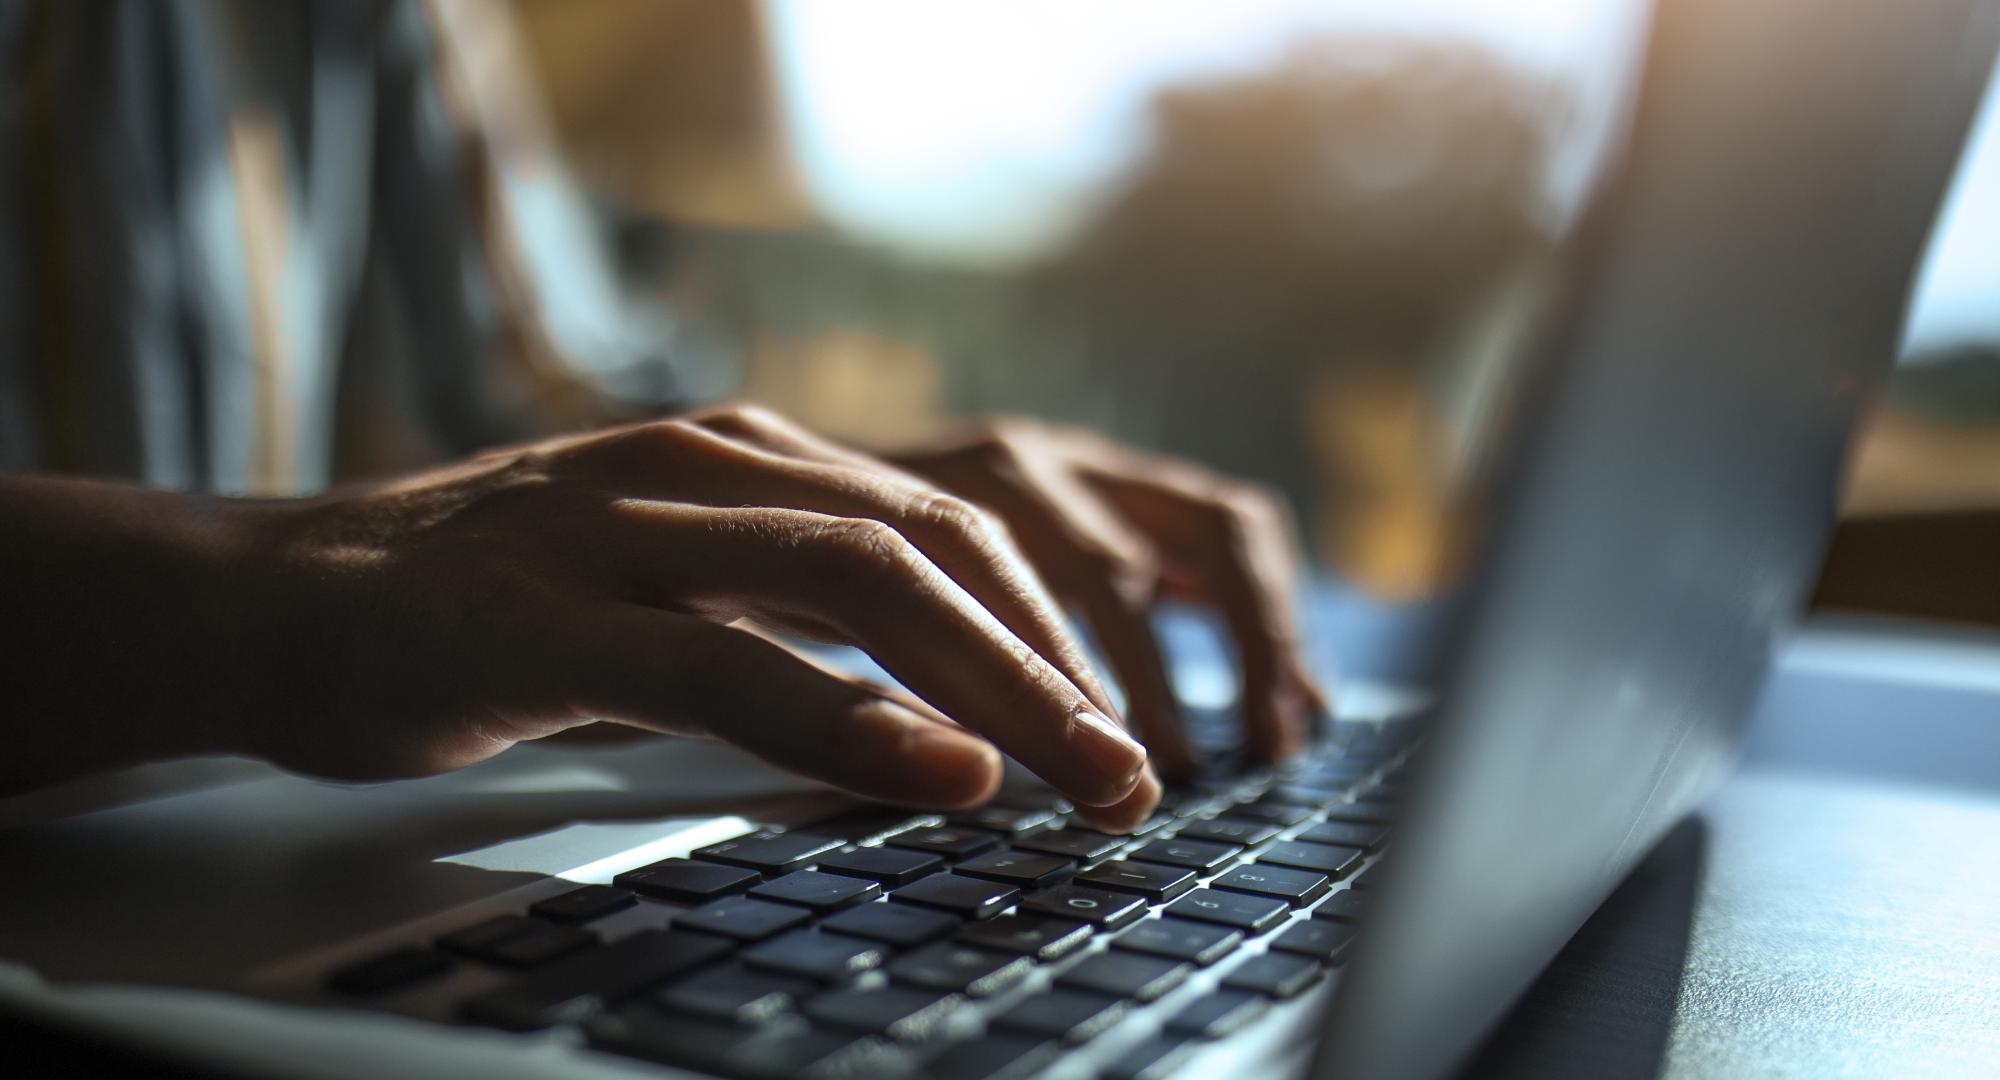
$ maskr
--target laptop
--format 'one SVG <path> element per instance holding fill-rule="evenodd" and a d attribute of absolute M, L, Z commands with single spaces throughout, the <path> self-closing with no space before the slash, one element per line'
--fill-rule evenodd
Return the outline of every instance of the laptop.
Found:
<path fill-rule="evenodd" d="M 0 833 L 0 1006 L 80 1041 L 138 1048 L 196 1071 L 253 1075 L 1169 1077 L 1216 1074 L 1429 1077 L 1457 1068 L 1624 874 L 1729 768 L 1749 703 L 1809 584 L 1832 518 L 1839 468 L 1856 408 L 1891 362 L 1914 268 L 2000 37 L 2000 7 L 1974 0 L 1887 5 L 1865 0 L 1663 0 L 1654 12 L 1622 160 L 1577 239 L 1566 314 L 1520 390 L 1479 567 L 1434 700 L 1418 707 L 1346 708 L 1307 755 L 1278 769 L 1215 775 L 1178 790 L 1134 837 L 1104 836 L 1068 822 L 1065 804 L 1026 784 L 963 816 L 917 815 L 804 790 L 725 749 L 679 742 L 617 754 L 524 750 L 449 777 L 357 790 L 265 773 Z"/>

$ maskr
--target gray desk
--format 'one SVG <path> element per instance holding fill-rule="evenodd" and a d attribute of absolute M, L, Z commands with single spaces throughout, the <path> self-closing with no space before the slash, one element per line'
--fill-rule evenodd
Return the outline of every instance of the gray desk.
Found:
<path fill-rule="evenodd" d="M 1993 640 L 1890 625 L 1824 620 L 1792 648 L 1767 687 L 1740 772 L 1655 852 L 1575 939 L 1508 1019 L 1468 1074 L 1519 1076 L 2000 1076 L 2000 649 Z"/>

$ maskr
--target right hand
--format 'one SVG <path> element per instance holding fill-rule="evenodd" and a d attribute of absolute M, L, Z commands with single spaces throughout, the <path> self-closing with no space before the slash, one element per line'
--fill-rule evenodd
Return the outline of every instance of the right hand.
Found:
<path fill-rule="evenodd" d="M 788 453 L 745 433 L 783 428 L 791 446 L 819 445 L 762 409 L 734 407 L 511 449 L 417 476 L 296 502 L 241 503 L 238 567 L 247 574 L 255 667 L 276 673 L 262 714 L 241 733 L 250 750 L 292 769 L 333 778 L 375 778 L 440 772 L 485 759 L 513 744 L 601 721 L 727 741 L 781 766 L 875 799 L 934 808 L 973 806 L 991 796 L 1001 776 L 997 744 L 1077 804 L 1084 820 L 1106 830 L 1129 831 L 1152 813 L 1160 793 L 1143 748 L 1128 736 L 1036 574 L 998 519 L 910 474 L 852 452 Z M 901 695 L 828 672 L 740 624 L 861 647 L 916 696 Z"/>

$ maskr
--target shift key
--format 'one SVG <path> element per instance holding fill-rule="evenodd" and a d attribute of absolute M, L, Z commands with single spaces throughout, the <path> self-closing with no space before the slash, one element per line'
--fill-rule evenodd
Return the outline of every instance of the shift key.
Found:
<path fill-rule="evenodd" d="M 512 1030 L 534 1030 L 585 1019 L 620 1000 L 636 995 L 675 975 L 728 954 L 733 946 L 728 941 L 704 935 L 668 930 L 647 930 L 548 966 L 497 989 L 462 1001 L 459 1011 L 469 1020 Z"/>

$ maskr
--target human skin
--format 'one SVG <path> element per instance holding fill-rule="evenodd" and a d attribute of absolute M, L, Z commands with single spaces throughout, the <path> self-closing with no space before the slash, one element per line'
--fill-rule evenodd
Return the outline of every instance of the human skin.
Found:
<path fill-rule="evenodd" d="M 11 750 L 0 758 L 0 790 L 21 790 L 120 765 L 207 753 L 244 753 L 311 776 L 355 780 L 427 775 L 463 767 L 526 740 L 632 729 L 728 741 L 777 765 L 871 798 L 928 808 L 976 806 L 999 784 L 1002 750 L 1043 777 L 1099 828 L 1128 831 L 1155 809 L 1159 776 L 1074 641 L 1059 605 L 1067 601 L 1088 619 L 1129 698 L 1131 724 L 1170 774 L 1192 765 L 1145 612 L 1158 595 L 1212 604 L 1237 642 L 1245 677 L 1246 752 L 1267 761 L 1297 750 L 1322 699 L 1307 677 L 1289 612 L 1295 564 L 1285 512 L 1266 492 L 1077 432 L 1006 421 L 890 463 L 825 441 L 758 407 L 727 406 L 677 418 L 497 450 L 433 471 L 295 500 L 216 499 L 51 477 L 0 479 L 0 625 L 7 626 L 0 667 Z M 859 646 L 904 686 L 896 691 L 830 672 L 785 647 L 774 635 Z"/>

